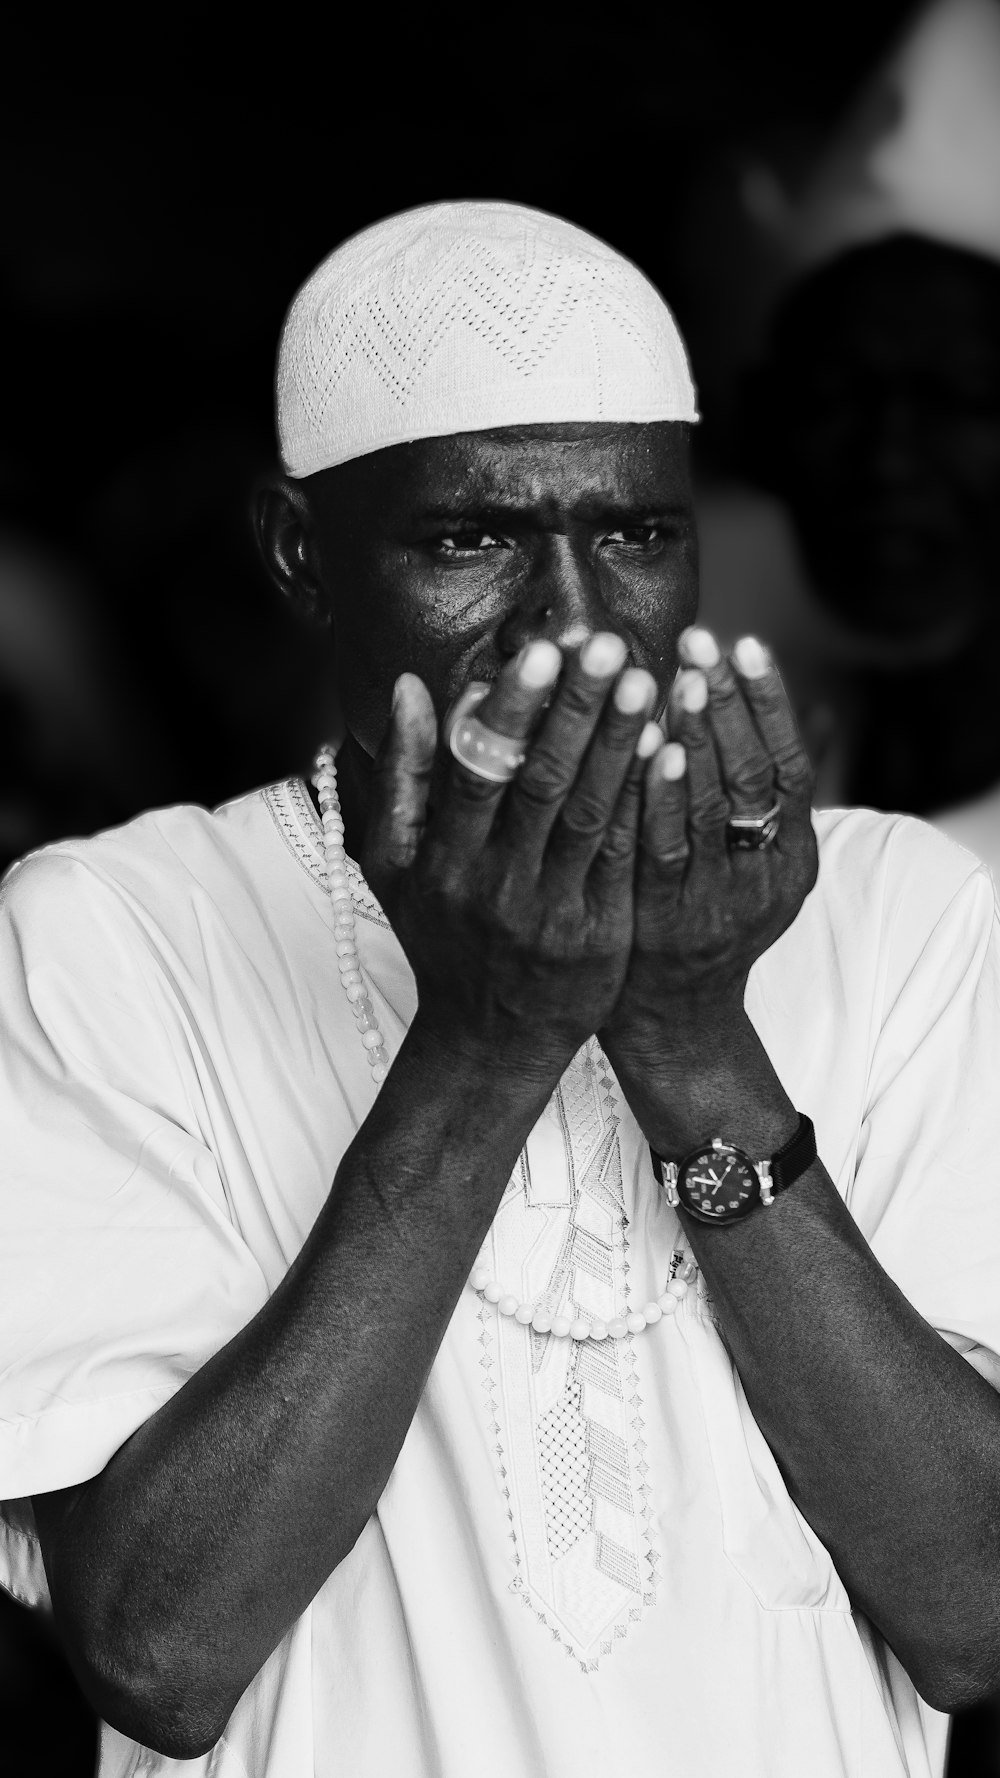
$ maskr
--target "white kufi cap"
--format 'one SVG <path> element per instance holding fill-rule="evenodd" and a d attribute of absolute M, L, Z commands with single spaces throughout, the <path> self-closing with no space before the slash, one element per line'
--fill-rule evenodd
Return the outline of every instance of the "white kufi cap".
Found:
<path fill-rule="evenodd" d="M 462 201 L 422 207 L 384 219 L 341 244 L 306 280 L 291 304 L 283 328 L 277 365 L 277 427 L 282 460 L 289 475 L 300 478 L 391 445 L 426 438 L 519 424 L 567 421 L 695 421 L 696 398 L 683 341 L 665 301 L 632 262 L 565 219 L 506 203 Z"/>

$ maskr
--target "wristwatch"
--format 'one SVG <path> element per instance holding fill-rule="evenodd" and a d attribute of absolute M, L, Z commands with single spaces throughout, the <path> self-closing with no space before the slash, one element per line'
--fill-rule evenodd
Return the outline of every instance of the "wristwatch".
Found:
<path fill-rule="evenodd" d="M 800 1113 L 798 1127 L 792 1139 L 767 1160 L 753 1161 L 742 1149 L 718 1136 L 677 1162 L 667 1161 L 650 1148 L 654 1173 L 664 1189 L 668 1202 L 701 1223 L 726 1226 L 747 1216 L 760 1204 L 771 1206 L 775 1193 L 786 1189 L 805 1172 L 817 1156 L 814 1126 L 808 1116 Z"/>

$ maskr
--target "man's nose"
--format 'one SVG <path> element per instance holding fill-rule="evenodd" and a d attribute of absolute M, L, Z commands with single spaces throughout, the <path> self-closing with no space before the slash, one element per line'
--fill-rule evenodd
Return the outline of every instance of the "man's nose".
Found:
<path fill-rule="evenodd" d="M 513 656 L 529 640 L 541 637 L 552 641 L 563 651 L 576 650 L 588 636 L 598 630 L 618 630 L 603 596 L 599 567 L 586 540 L 555 534 L 546 537 L 520 590 L 517 604 L 502 626 L 499 639 L 502 652 Z"/>
<path fill-rule="evenodd" d="M 920 423 L 916 403 L 907 390 L 885 395 L 880 403 L 873 406 L 868 416 L 865 441 L 870 472 L 878 483 L 893 487 L 908 483 L 914 476 L 920 459 Z"/>

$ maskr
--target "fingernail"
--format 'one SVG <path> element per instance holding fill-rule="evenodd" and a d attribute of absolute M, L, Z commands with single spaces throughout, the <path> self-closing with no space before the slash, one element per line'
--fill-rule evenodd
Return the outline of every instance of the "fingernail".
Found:
<path fill-rule="evenodd" d="M 521 684 L 532 689 L 540 689 L 553 683 L 558 675 L 561 664 L 560 650 L 552 643 L 541 639 L 528 644 L 522 653 L 517 669 L 517 676 Z"/>
<path fill-rule="evenodd" d="M 613 696 L 614 705 L 622 713 L 633 714 L 649 705 L 655 692 L 655 683 L 647 672 L 641 669 L 633 668 L 625 671 L 616 685 Z"/>
<path fill-rule="evenodd" d="M 675 742 L 668 742 L 663 751 L 663 757 L 660 768 L 663 778 L 669 781 L 676 781 L 683 777 L 686 770 L 686 756 L 684 747 L 680 744 Z"/>
<path fill-rule="evenodd" d="M 707 669 L 717 664 L 720 658 L 720 650 L 712 633 L 706 629 L 693 626 L 682 633 L 679 645 L 683 657 L 694 666 Z"/>
<path fill-rule="evenodd" d="M 619 636 L 608 632 L 598 632 L 586 643 L 581 654 L 581 666 L 588 675 L 595 678 L 608 676 L 622 668 L 627 655 L 627 646 Z"/>
<path fill-rule="evenodd" d="M 772 663 L 767 651 L 758 639 L 752 636 L 747 636 L 738 640 L 733 650 L 733 659 L 738 669 L 746 678 L 761 678 L 770 670 Z"/>
<path fill-rule="evenodd" d="M 638 738 L 635 750 L 636 755 L 644 760 L 653 756 L 663 742 L 663 732 L 655 721 L 649 721 L 645 725 Z"/>
<path fill-rule="evenodd" d="M 684 709 L 691 713 L 698 713 L 705 709 L 708 699 L 708 685 L 703 673 L 695 668 L 681 675 L 679 688 L 680 700 Z"/>
<path fill-rule="evenodd" d="M 397 678 L 393 688 L 391 709 L 394 716 L 399 710 L 404 712 L 410 697 L 410 682 L 412 675 L 404 673 Z"/>

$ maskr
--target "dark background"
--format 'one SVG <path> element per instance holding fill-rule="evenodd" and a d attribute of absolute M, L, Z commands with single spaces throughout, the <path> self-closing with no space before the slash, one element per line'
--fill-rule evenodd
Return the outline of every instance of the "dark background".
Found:
<path fill-rule="evenodd" d="M 212 802 L 303 766 L 331 721 L 327 646 L 280 610 L 254 558 L 247 522 L 248 488 L 273 456 L 270 385 L 278 326 L 294 287 L 340 238 L 391 210 L 448 196 L 500 196 L 556 211 L 604 236 L 636 260 L 664 289 L 690 342 L 705 415 L 697 446 L 702 473 L 725 473 L 731 449 L 733 372 L 752 350 L 760 251 L 736 201 L 741 177 L 762 161 L 793 186 L 911 10 L 894 0 L 845 0 L 836 8 L 662 3 L 613 5 L 602 15 L 510 4 L 479 15 L 460 5 L 414 10 L 408 22 L 372 6 L 346 24 L 336 9 L 274 8 L 230 25 L 195 11 L 136 12 L 119 28 L 26 16 L 8 29 L 0 136 L 5 171 L 0 276 L 4 350 L 0 472 L 0 853 L 126 817 L 145 804 L 184 799 Z M 0 1607 L 0 1767 L 13 1778 L 69 1778 L 92 1769 L 91 1728 L 56 1658 L 44 1621 Z M 950 1778 L 1000 1773 L 1000 1738 L 987 1711 L 958 1725 Z"/>

